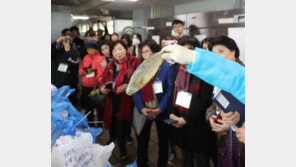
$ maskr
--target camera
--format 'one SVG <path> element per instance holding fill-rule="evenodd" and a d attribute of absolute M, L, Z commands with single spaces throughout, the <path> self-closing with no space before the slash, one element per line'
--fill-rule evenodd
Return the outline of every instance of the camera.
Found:
<path fill-rule="evenodd" d="M 69 38 L 67 37 L 63 40 L 66 42 L 70 41 L 68 42 L 71 43 L 72 43 L 73 39 L 72 41 L 72 38 Z"/>

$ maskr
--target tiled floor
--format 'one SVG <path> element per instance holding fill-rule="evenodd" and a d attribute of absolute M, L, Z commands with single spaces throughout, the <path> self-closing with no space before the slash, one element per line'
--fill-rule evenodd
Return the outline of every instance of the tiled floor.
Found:
<path fill-rule="evenodd" d="M 148 163 L 149 167 L 157 167 L 158 153 L 157 133 L 155 123 L 152 124 L 149 146 L 148 151 Z M 132 137 L 134 142 L 130 145 L 126 144 L 127 149 L 127 153 L 130 160 L 130 163 L 134 162 L 136 158 L 137 148 L 137 142 L 135 134 L 135 132 L 132 128 Z M 113 151 L 112 155 L 109 160 L 109 161 L 112 165 L 116 167 L 120 167 L 120 162 L 119 149 L 116 144 L 116 146 Z M 97 142 L 98 143 L 102 145 L 109 139 L 109 135 L 108 131 L 104 129 L 102 134 L 98 137 Z M 173 167 L 181 167 L 181 153 L 180 149 L 176 148 L 177 157 L 176 158 Z"/>

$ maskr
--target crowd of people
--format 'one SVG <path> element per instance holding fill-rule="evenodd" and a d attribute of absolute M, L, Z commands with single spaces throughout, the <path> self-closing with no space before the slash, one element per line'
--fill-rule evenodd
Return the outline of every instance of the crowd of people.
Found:
<path fill-rule="evenodd" d="M 87 119 L 92 127 L 97 122 L 103 121 L 97 125 L 109 131 L 109 139 L 105 144 L 116 142 L 119 148 L 122 167 L 129 162 L 125 143 L 131 143 L 135 140 L 131 137 L 132 122 L 134 109 L 147 119 L 140 133 L 135 135 L 138 142 L 137 159 L 137 166 L 142 167 L 148 167 L 148 145 L 150 138 L 151 125 L 155 121 L 158 137 L 158 166 L 161 167 L 173 165 L 176 154 L 175 147 L 179 147 L 182 151 L 182 167 L 210 167 L 210 160 L 216 167 L 225 167 L 230 165 L 239 167 L 244 166 L 245 123 L 241 121 L 242 113 L 235 111 L 225 112 L 213 100 L 213 95 L 219 88 L 230 93 L 244 105 L 244 92 L 234 90 L 235 85 L 223 86 L 228 83 L 217 81 L 211 81 L 211 74 L 191 71 L 196 68 L 193 64 L 197 61 L 212 61 L 211 66 L 221 63 L 226 65 L 222 68 L 223 77 L 230 78 L 244 70 L 244 65 L 239 58 L 239 50 L 234 40 L 226 36 L 222 36 L 214 38 L 208 37 L 200 42 L 194 36 L 197 27 L 191 27 L 192 31 L 188 36 L 184 32 L 184 22 L 175 19 L 171 24 L 175 36 L 169 35 L 159 43 L 151 39 L 143 41 L 141 35 L 136 33 L 131 36 L 124 34 L 120 36 L 116 33 L 109 34 L 106 27 L 104 31 L 100 29 L 96 32 L 91 29 L 85 33 L 85 40 L 80 38 L 79 28 L 74 26 L 61 32 L 61 36 L 52 45 L 52 63 L 51 82 L 58 88 L 66 84 L 81 94 L 74 93 L 69 96 L 70 101 L 84 114 L 91 112 Z M 125 93 L 128 84 L 133 73 L 144 60 L 163 49 L 169 51 L 171 46 L 176 47 L 171 50 L 179 49 L 183 57 L 175 60 L 176 64 L 170 64 L 169 59 L 162 64 L 153 79 L 134 95 L 130 96 Z M 190 58 L 189 54 L 195 57 L 197 52 L 200 57 L 204 53 L 209 57 L 218 55 L 224 59 L 206 60 L 202 58 Z M 224 61 L 231 63 L 236 62 L 231 71 Z M 100 93 L 95 96 L 89 96 L 95 89 Z M 209 71 L 218 76 L 219 72 L 211 69 Z M 174 123 L 165 123 L 169 118 Z M 78 86 L 81 79 L 81 88 Z"/>

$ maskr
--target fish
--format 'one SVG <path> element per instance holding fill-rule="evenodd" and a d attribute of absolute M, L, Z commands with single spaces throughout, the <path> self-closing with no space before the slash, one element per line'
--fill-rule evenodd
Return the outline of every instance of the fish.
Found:
<path fill-rule="evenodd" d="M 95 96 L 101 92 L 97 89 L 96 89 L 92 91 L 91 91 L 89 95 L 88 96 L 88 97 Z"/>
<path fill-rule="evenodd" d="M 143 61 L 134 72 L 129 82 L 126 90 L 126 94 L 130 96 L 137 92 L 145 86 L 155 75 L 164 61 L 164 59 L 162 59 L 162 55 L 164 52 L 165 51 L 161 51 L 154 54 L 148 58 Z"/>

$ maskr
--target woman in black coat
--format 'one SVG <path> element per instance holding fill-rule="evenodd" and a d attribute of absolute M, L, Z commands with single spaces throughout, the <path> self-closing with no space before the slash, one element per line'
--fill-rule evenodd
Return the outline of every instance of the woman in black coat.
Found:
<path fill-rule="evenodd" d="M 186 66 L 177 64 L 174 68 L 176 77 L 175 82 L 174 91 L 172 95 L 171 100 L 173 104 L 169 105 L 172 106 L 170 113 L 170 118 L 179 121 L 175 124 L 173 124 L 172 132 L 173 138 L 173 142 L 182 149 L 183 160 L 182 165 L 184 167 L 191 167 L 195 166 L 200 167 L 209 167 L 210 158 L 212 154 L 216 147 L 216 138 L 205 118 L 205 116 L 207 109 L 211 104 L 211 96 L 213 89 L 213 87 L 195 76 L 188 73 Z M 200 46 L 197 40 L 191 37 L 184 37 L 178 40 L 178 44 L 186 47 L 190 49 L 193 49 Z M 190 101 L 189 104 L 185 104 L 187 100 Z M 194 161 L 196 161 L 196 165 L 194 165 Z"/>

